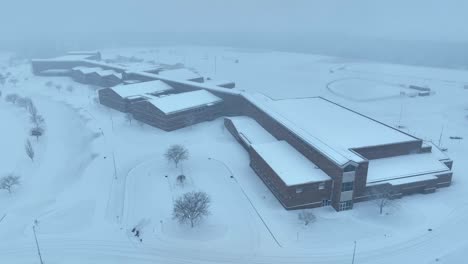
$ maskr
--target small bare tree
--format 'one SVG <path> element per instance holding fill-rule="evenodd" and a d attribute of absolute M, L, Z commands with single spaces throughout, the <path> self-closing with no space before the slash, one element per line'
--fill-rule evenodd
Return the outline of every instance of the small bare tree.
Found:
<path fill-rule="evenodd" d="M 28 138 L 25 144 L 25 150 L 28 157 L 33 161 L 34 161 L 34 159 L 35 153 L 31 143 Z"/>
<path fill-rule="evenodd" d="M 32 102 L 28 108 L 30 115 L 30 120 L 36 128 L 42 128 L 42 126 L 44 123 L 44 118 L 39 114 L 37 109 L 33 103 Z"/>
<path fill-rule="evenodd" d="M 181 197 L 176 200 L 174 204 L 173 213 L 173 219 L 177 219 L 180 224 L 190 223 L 191 227 L 193 228 L 195 224 L 201 220 L 201 219 L 209 214 L 210 197 L 204 192 L 190 192 L 185 194 Z"/>
<path fill-rule="evenodd" d="M 383 214 L 383 210 L 391 205 L 392 205 L 395 193 L 391 185 L 388 184 L 384 184 L 386 185 L 376 187 L 371 189 L 369 192 L 370 197 L 377 206 L 379 209 L 380 216 L 381 215 Z"/>
<path fill-rule="evenodd" d="M 20 184 L 20 180 L 19 182 L 20 177 L 12 174 L 0 178 L 0 189 L 6 190 L 11 194 L 12 187 Z"/>
<path fill-rule="evenodd" d="M 178 168 L 178 165 L 181 161 L 186 160 L 189 158 L 189 153 L 187 149 L 184 146 L 180 145 L 172 145 L 166 152 L 164 155 L 169 162 L 174 162 L 176 168 Z"/>
<path fill-rule="evenodd" d="M 176 179 L 178 183 L 179 184 L 183 186 L 186 180 L 186 176 L 182 174 L 178 176 L 177 177 Z"/>
<path fill-rule="evenodd" d="M 306 225 L 306 226 L 310 223 L 315 222 L 316 218 L 314 214 L 313 214 L 311 210 L 301 210 L 298 215 L 298 219 Z"/>

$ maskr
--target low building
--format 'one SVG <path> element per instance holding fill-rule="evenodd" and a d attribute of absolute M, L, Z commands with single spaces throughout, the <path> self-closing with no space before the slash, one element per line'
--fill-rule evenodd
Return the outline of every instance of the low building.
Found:
<path fill-rule="evenodd" d="M 99 67 L 84 67 L 80 66 L 72 69 L 70 74 L 72 78 L 76 81 L 84 84 L 88 84 L 103 87 L 111 87 L 122 83 L 123 78 L 122 74 L 117 72 L 113 70 L 104 70 Z"/>
<path fill-rule="evenodd" d="M 338 211 L 352 209 L 354 203 L 375 198 L 372 193 L 383 186 L 389 186 L 396 197 L 416 193 L 430 193 L 441 187 L 450 186 L 452 175 L 451 167 L 453 162 L 431 146 L 424 144 L 422 140 L 356 112 L 320 97 L 303 99 L 272 100 L 263 96 L 244 96 L 250 102 L 243 107 L 245 114 L 256 120 L 260 126 L 273 135 L 276 139 L 285 141 L 331 178 L 333 184 L 324 186 L 330 189 L 330 203 Z M 225 122 L 227 128 L 245 146 L 249 137 L 242 135 L 246 129 L 239 127 L 241 123 L 230 120 Z M 262 174 L 268 172 L 276 178 L 274 171 L 265 168 Z M 282 204 L 288 209 L 292 206 L 281 199 Z M 253 152 L 250 157 L 255 157 Z M 257 174 L 261 173 L 256 168 Z"/>
<path fill-rule="evenodd" d="M 124 85 L 120 85 L 108 88 L 101 89 L 98 91 L 99 99 L 100 103 L 107 106 L 122 112 L 130 112 L 132 105 L 136 103 L 141 101 L 150 99 L 155 97 L 173 92 L 174 90 L 172 87 L 162 81 L 156 80 L 157 81 L 152 81 L 136 83 Z"/>
<path fill-rule="evenodd" d="M 190 70 L 185 68 L 180 68 L 182 69 L 177 69 L 165 70 L 158 72 L 158 75 L 164 78 L 172 79 L 176 80 L 185 81 L 191 81 L 195 82 L 202 83 L 204 82 L 204 78 L 198 74 Z"/>
<path fill-rule="evenodd" d="M 190 92 L 168 95 L 137 102 L 132 106 L 131 111 L 135 119 L 166 131 L 170 131 L 192 125 L 200 122 L 212 120 L 222 115 L 223 111 L 223 100 L 220 98 L 205 90 L 199 90 Z"/>

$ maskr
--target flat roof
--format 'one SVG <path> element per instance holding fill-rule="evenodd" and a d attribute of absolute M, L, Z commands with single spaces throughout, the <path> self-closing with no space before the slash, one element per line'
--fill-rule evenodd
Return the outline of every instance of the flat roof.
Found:
<path fill-rule="evenodd" d="M 315 97 L 299 99 L 273 100 L 261 95 L 251 95 L 246 97 L 258 106 L 264 111 L 283 124 L 294 133 L 316 148 L 331 159 L 341 165 L 345 164 L 349 161 L 361 162 L 365 159 L 350 149 L 414 141 L 420 140 L 391 127 L 320 97 Z"/>
<path fill-rule="evenodd" d="M 249 117 L 245 116 L 239 116 L 237 117 L 226 117 L 226 119 L 230 120 L 238 132 L 244 142 L 249 145 L 254 144 L 260 144 L 274 141 L 278 140 L 266 130 L 257 122 L 253 119 Z"/>
<path fill-rule="evenodd" d="M 103 70 L 99 71 L 96 71 L 95 73 L 102 77 L 110 76 L 113 75 L 119 78 L 120 79 L 122 79 L 122 74 L 114 71 L 115 70 Z"/>
<path fill-rule="evenodd" d="M 391 180 L 399 179 L 438 173 L 450 172 L 450 169 L 443 163 L 432 153 L 423 153 L 419 154 L 411 154 L 373 160 L 369 160 L 367 179 L 367 183 L 374 183 Z"/>
<path fill-rule="evenodd" d="M 257 144 L 251 144 L 252 147 L 265 161 L 276 173 L 287 186 L 291 186 L 317 182 L 327 181 L 331 179 L 326 173 L 321 170 L 313 163 L 291 146 L 285 141 L 274 141 L 269 143 Z"/>
<path fill-rule="evenodd" d="M 149 94 L 156 94 L 168 91 L 174 89 L 170 85 L 158 80 L 154 81 L 150 81 L 124 85 L 120 85 L 110 88 L 120 96 L 124 98 L 135 96 L 141 96 Z"/>
<path fill-rule="evenodd" d="M 223 101 L 222 99 L 205 90 L 197 90 L 189 92 L 170 95 L 149 100 L 148 101 L 164 113 L 166 114 L 170 114 L 182 111 L 200 107 L 219 103 Z"/>
<path fill-rule="evenodd" d="M 90 74 L 90 73 L 102 71 L 104 69 L 97 67 L 93 67 L 77 66 L 79 67 L 74 67 L 72 70 L 81 72 L 83 74 Z"/>
<path fill-rule="evenodd" d="M 182 69 L 164 70 L 159 72 L 158 75 L 162 76 L 163 77 L 176 79 L 181 80 L 190 80 L 202 77 L 200 75 L 190 70 L 185 68 L 180 68 Z"/>

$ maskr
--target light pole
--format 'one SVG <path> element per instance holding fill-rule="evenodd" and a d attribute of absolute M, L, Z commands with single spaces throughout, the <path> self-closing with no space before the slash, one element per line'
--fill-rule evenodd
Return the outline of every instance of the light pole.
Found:
<path fill-rule="evenodd" d="M 35 239 L 35 241 L 37 248 L 38 254 L 40 261 L 41 264 L 43 264 L 44 263 L 42 259 L 40 248 L 38 242 L 35 229 L 35 225 L 32 226 L 34 227 L 32 227 Z"/>
<path fill-rule="evenodd" d="M 356 241 L 354 241 L 354 247 L 352 260 L 352 264 L 354 264 L 355 259 L 356 247 Z"/>

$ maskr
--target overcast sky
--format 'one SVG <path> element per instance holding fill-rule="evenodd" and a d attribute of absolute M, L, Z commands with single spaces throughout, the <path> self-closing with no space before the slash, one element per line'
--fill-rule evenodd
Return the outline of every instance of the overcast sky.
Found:
<path fill-rule="evenodd" d="M 4 36 L 26 36 L 31 33 L 50 32 L 203 32 L 324 32 L 362 36 L 372 36 L 396 39 L 424 39 L 458 41 L 468 41 L 468 0 L 255 0 L 84 0 L 2 0 L 2 13 L 0 17 L 0 28 Z"/>

